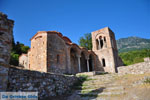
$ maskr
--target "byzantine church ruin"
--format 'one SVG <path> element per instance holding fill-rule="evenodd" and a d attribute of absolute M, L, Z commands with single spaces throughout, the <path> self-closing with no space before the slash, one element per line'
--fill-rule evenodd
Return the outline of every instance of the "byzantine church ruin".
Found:
<path fill-rule="evenodd" d="M 88 50 L 85 48 L 79 46 L 71 41 L 68 37 L 64 36 L 59 32 L 53 31 L 40 31 L 35 34 L 31 39 L 31 47 L 27 54 L 22 54 L 19 58 L 19 65 L 24 67 L 27 69 L 39 71 L 44 72 L 64 73 L 71 74 L 75 74 L 80 72 L 101 71 L 110 72 L 114 73 L 117 72 L 117 67 L 123 65 L 121 58 L 118 56 L 118 52 L 114 33 L 107 27 L 104 28 L 93 32 L 92 33 L 92 43 L 93 47 L 92 50 Z"/>

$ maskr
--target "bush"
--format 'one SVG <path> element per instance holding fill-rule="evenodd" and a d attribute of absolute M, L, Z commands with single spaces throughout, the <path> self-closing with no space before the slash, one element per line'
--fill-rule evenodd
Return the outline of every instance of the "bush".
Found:
<path fill-rule="evenodd" d="M 141 50 L 136 50 L 127 52 L 121 53 L 119 55 L 123 61 L 124 65 L 129 65 L 141 62 L 144 62 L 144 58 L 146 57 L 150 57 L 150 49 L 145 49 Z"/>

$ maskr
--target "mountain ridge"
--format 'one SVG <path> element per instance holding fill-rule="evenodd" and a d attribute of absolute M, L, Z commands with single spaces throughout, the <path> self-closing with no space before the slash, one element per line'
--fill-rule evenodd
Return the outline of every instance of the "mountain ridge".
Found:
<path fill-rule="evenodd" d="M 122 38 L 118 39 L 117 42 L 118 51 L 121 52 L 126 52 L 134 50 L 146 49 L 150 48 L 150 39 L 147 39 L 135 36 L 130 36 L 132 37 Z"/>

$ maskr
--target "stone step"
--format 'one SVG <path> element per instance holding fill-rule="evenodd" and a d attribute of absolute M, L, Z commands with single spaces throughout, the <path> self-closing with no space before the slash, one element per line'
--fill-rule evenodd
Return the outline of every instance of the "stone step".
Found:
<path fill-rule="evenodd" d="M 124 87 L 120 86 L 116 87 L 111 87 L 103 88 L 103 91 L 120 91 L 118 90 L 123 91 L 124 89 Z M 99 88 L 90 88 L 92 89 L 88 89 L 76 90 L 79 92 L 88 92 L 93 91 Z"/>
<path fill-rule="evenodd" d="M 106 97 L 102 96 L 100 97 L 81 97 L 81 99 L 79 100 L 122 100 L 120 97 L 116 96 L 108 96 Z"/>
<path fill-rule="evenodd" d="M 82 86 L 78 86 L 75 88 L 80 89 L 93 89 L 103 87 L 120 87 L 120 85 L 116 84 L 94 84 L 90 85 L 92 84 L 86 85 L 83 84 Z"/>
<path fill-rule="evenodd" d="M 93 97 L 98 96 L 96 97 L 101 96 L 112 96 L 116 95 L 114 96 L 125 94 L 125 91 L 114 91 L 112 92 L 107 91 L 99 93 L 98 92 L 84 93 L 80 93 L 79 91 L 78 95 L 83 96 L 87 96 L 88 98 L 88 96 L 92 97 L 93 95 Z"/>

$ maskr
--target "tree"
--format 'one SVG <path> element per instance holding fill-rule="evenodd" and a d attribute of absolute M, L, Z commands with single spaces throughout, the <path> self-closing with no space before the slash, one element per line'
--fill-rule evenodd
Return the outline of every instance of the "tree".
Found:
<path fill-rule="evenodd" d="M 91 33 L 85 33 L 87 34 L 83 34 L 85 35 L 79 39 L 79 45 L 88 49 L 88 50 L 92 50 L 92 42 Z"/>
<path fill-rule="evenodd" d="M 17 41 L 17 43 L 15 43 L 14 38 L 13 36 L 12 43 L 11 55 L 9 64 L 13 65 L 18 66 L 19 60 L 19 56 L 23 53 L 27 53 L 28 49 L 29 51 L 29 46 L 25 46 L 25 45 Z"/>

